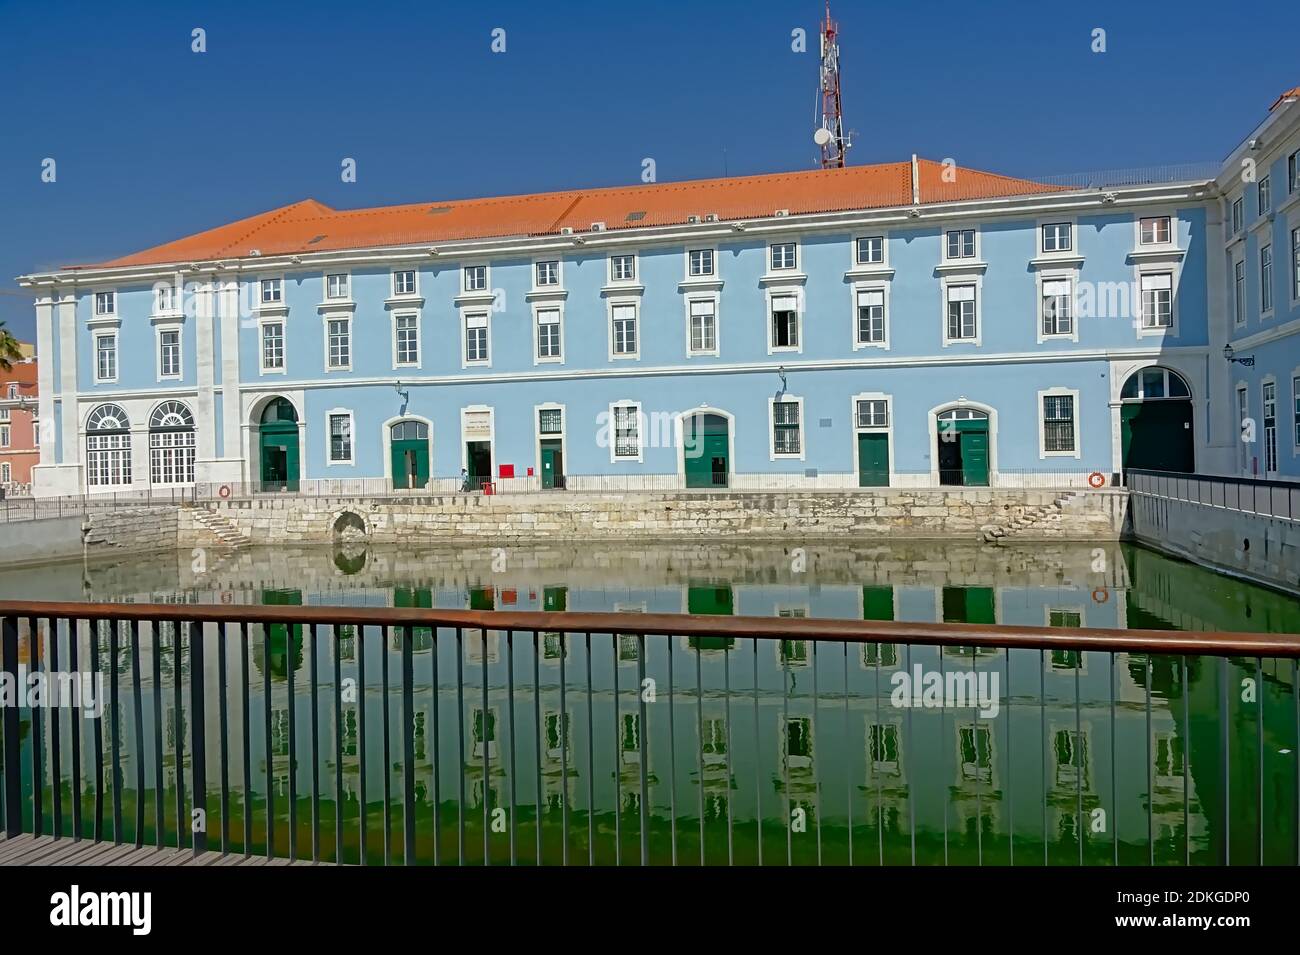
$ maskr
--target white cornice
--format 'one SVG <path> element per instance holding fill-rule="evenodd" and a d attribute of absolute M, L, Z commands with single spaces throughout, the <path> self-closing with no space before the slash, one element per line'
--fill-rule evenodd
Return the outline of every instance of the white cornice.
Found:
<path fill-rule="evenodd" d="M 982 218 L 1016 218 L 1035 213 L 1100 210 L 1119 205 L 1180 201 L 1203 202 L 1218 194 L 1213 180 L 1182 183 L 1128 186 L 925 204 L 752 219 L 731 222 L 721 229 L 718 223 L 682 224 L 581 234 L 570 237 L 536 237 L 518 236 L 439 242 L 437 260 L 521 254 L 526 256 L 549 250 L 598 249 L 634 244 L 676 243 L 711 237 L 779 234 L 787 231 L 825 232 L 903 222 L 917 225 Z M 339 250 L 178 264 L 189 271 L 225 278 L 229 273 L 318 272 L 327 267 L 377 265 L 431 261 L 428 244 Z M 175 275 L 178 263 L 145 266 L 74 269 L 18 276 L 20 287 L 70 286 L 115 283 L 142 283 Z"/>

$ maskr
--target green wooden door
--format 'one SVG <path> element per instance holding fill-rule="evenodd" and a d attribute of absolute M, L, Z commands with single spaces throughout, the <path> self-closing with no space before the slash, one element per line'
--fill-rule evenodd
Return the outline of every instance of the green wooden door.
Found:
<path fill-rule="evenodd" d="M 686 484 L 687 488 L 728 487 L 729 463 L 729 437 L 727 420 L 719 415 L 695 415 L 684 424 L 684 457 Z"/>
<path fill-rule="evenodd" d="M 283 490 L 296 491 L 299 486 L 299 458 L 298 429 L 296 424 L 263 426 L 260 435 L 261 476 L 262 490 L 267 491 Z"/>
<path fill-rule="evenodd" d="M 961 459 L 964 486 L 987 486 L 989 482 L 989 458 L 988 435 L 987 430 L 963 429 L 960 433 Z"/>
<path fill-rule="evenodd" d="M 1194 440 L 1192 402 L 1184 400 L 1149 400 L 1138 402 L 1126 402 L 1121 407 L 1122 465 L 1124 469 L 1135 468 L 1176 472 L 1194 472 Z"/>
<path fill-rule="evenodd" d="M 562 445 L 560 440 L 547 440 L 541 441 L 541 485 L 543 489 L 550 489 L 563 485 L 563 472 Z"/>
<path fill-rule="evenodd" d="M 266 641 L 271 673 L 277 676 L 286 677 L 290 666 L 297 670 L 302 664 L 303 634 L 301 625 L 269 624 L 263 632 Z M 280 590 L 263 590 L 261 604 L 271 606 L 301 606 L 303 602 L 301 590 L 284 589 Z"/>
<path fill-rule="evenodd" d="M 889 452 L 888 433 L 859 433 L 858 438 L 859 472 L 859 486 L 864 487 L 889 486 Z"/>
<path fill-rule="evenodd" d="M 950 623 L 996 624 L 994 588 L 976 587 L 944 587 L 942 593 L 942 604 L 943 622 Z"/>
<path fill-rule="evenodd" d="M 688 587 L 688 613 L 707 615 L 734 615 L 734 594 L 730 586 L 693 585 Z M 734 645 L 734 639 L 723 637 L 694 637 L 689 639 L 688 644 L 693 649 L 706 650 L 728 650 Z"/>
<path fill-rule="evenodd" d="M 391 463 L 394 488 L 401 489 L 426 487 L 428 483 L 430 468 L 428 440 L 407 439 L 391 441 Z"/>
<path fill-rule="evenodd" d="M 865 620 L 893 621 L 894 617 L 894 609 L 893 588 L 889 586 L 875 586 L 869 585 L 863 587 L 863 616 Z"/>

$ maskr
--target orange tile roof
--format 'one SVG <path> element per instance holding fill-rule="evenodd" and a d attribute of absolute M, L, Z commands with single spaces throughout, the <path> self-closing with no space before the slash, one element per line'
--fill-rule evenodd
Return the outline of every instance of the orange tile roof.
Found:
<path fill-rule="evenodd" d="M 613 229 L 685 224 L 690 216 L 716 215 L 722 221 L 769 217 L 782 208 L 793 215 L 913 205 L 911 161 L 741 177 L 662 183 L 337 211 L 309 199 L 97 265 L 69 266 L 73 268 L 145 266 L 247 257 L 256 249 L 264 256 L 435 243 L 482 238 L 555 235 L 564 227 L 586 233 L 598 221 Z M 942 164 L 929 160 L 917 160 L 921 204 L 1061 192 L 1064 188 L 957 167 L 946 182 Z"/>
<path fill-rule="evenodd" d="M 1270 113 L 1288 99 L 1300 99 L 1300 87 L 1296 87 L 1282 93 L 1269 108 Z"/>

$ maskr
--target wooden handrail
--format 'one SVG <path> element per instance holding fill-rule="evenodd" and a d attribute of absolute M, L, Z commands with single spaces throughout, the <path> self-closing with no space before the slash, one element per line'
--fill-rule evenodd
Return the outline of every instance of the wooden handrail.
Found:
<path fill-rule="evenodd" d="M 649 613 L 505 611 L 329 606 L 103 603 L 27 601 L 0 601 L 0 617 L 228 623 L 434 627 L 578 633 L 633 633 L 671 636 L 789 639 L 836 642 L 876 642 L 1002 648 L 1082 650 L 1283 657 L 1300 657 L 1300 634 L 1060 628 L 952 623 L 896 622 L 822 618 L 789 618 Z"/>

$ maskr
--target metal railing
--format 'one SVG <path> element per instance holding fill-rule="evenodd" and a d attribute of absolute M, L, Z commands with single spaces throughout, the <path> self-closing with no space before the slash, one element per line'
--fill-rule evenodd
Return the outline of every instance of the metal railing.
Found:
<path fill-rule="evenodd" d="M 1265 760 L 1264 738 L 1289 747 L 1300 728 L 1300 635 L 1110 630 L 658 614 L 505 612 L 394 608 L 43 603 L 0 601 L 2 672 L 10 686 L 84 687 L 70 706 L 8 704 L 3 713 L 0 815 L 6 832 L 237 854 L 352 863 L 638 864 L 1095 864 L 1299 861 L 1300 771 L 1292 761 Z M 942 702 L 931 706 L 918 687 L 937 672 Z M 1241 703 L 1240 674 L 1258 681 L 1256 697 Z M 900 674 L 919 681 L 901 697 Z"/>
<path fill-rule="evenodd" d="M 1222 164 L 1213 161 L 1146 166 L 1032 177 L 1034 182 L 1080 189 L 1188 182 L 1201 182 L 1214 180 L 1222 168 Z"/>
<path fill-rule="evenodd" d="M 738 473 L 714 475 L 711 488 L 686 488 L 681 475 L 570 475 L 557 477 L 555 488 L 543 491 L 539 477 L 473 479 L 469 492 L 460 477 L 434 478 L 419 488 L 395 488 L 388 478 L 326 479 L 300 480 L 280 489 L 264 489 L 260 482 L 197 483 L 183 486 L 100 492 L 78 495 L 0 499 L 0 523 L 84 515 L 108 509 L 171 506 L 208 502 L 307 497 L 399 499 L 434 495 L 548 493 L 552 490 L 607 493 L 683 491 L 729 491 L 836 490 L 879 492 L 887 487 L 862 485 L 857 473 L 795 473 Z M 948 491 L 991 489 L 1083 490 L 1091 488 L 1090 475 L 1101 474 L 1105 486 L 1122 486 L 1120 477 L 1104 470 L 1075 468 L 1067 470 L 1005 469 L 994 474 L 988 484 L 963 485 L 961 472 L 941 472 L 937 478 L 929 472 L 894 472 L 890 489 Z"/>
<path fill-rule="evenodd" d="M 1127 473 L 1128 485 L 1132 494 L 1193 503 L 1223 509 L 1300 522 L 1300 482 L 1291 482 L 1198 474 L 1130 469 Z"/>

